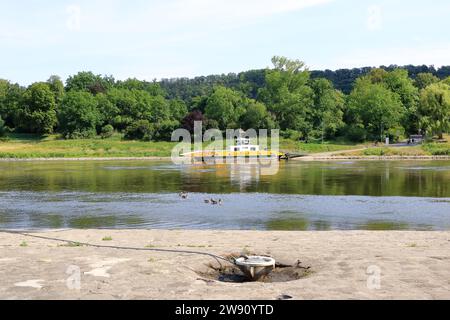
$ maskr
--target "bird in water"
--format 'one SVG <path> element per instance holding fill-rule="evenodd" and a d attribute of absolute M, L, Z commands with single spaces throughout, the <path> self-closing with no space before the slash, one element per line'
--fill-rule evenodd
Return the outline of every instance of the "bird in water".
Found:
<path fill-rule="evenodd" d="M 204 200 L 205 205 L 206 204 L 209 204 L 211 202 L 209 201 L 211 200 L 208 199 Z"/>
<path fill-rule="evenodd" d="M 178 195 L 183 199 L 187 199 L 188 198 L 188 194 L 186 192 L 182 192 Z"/>
<path fill-rule="evenodd" d="M 216 200 L 212 199 L 207 203 L 211 203 L 213 205 L 222 205 L 223 203 L 222 199 Z"/>

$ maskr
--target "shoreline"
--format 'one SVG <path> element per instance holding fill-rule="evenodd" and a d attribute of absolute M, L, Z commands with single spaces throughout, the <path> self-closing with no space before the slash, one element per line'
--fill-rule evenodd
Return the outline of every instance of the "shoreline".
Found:
<path fill-rule="evenodd" d="M 407 161 L 416 160 L 425 160 L 429 161 L 434 160 L 450 160 L 450 156 L 332 156 L 310 155 L 308 156 L 291 159 L 289 161 L 339 161 L 345 160 L 366 161 L 384 161 L 403 160 Z M 91 157 L 63 158 L 57 157 L 55 158 L 0 158 L 0 162 L 52 162 L 61 161 L 59 162 L 68 161 L 170 161 L 172 157 Z"/>
<path fill-rule="evenodd" d="M 295 161 L 337 161 L 348 160 L 371 161 L 383 161 L 404 160 L 408 161 L 413 160 L 450 160 L 450 156 L 316 156 L 312 155 L 307 157 L 292 159 Z"/>
<path fill-rule="evenodd" d="M 93 158 L 88 157 L 66 158 L 54 157 L 56 158 L 0 158 L 0 162 L 43 162 L 50 161 L 48 162 L 55 161 L 160 161 L 171 160 L 171 157 L 91 157 Z"/>
<path fill-rule="evenodd" d="M 127 299 L 135 300 L 158 299 L 190 299 L 273 300 L 282 295 L 288 295 L 300 300 L 305 299 L 450 299 L 450 231 L 243 231 L 131 230 L 82 230 L 68 229 L 32 233 L 37 235 L 107 246 L 118 246 L 197 251 L 225 256 L 234 253 L 270 255 L 281 263 L 294 264 L 299 259 L 303 266 L 311 267 L 311 272 L 305 277 L 289 282 L 272 282 L 226 283 L 204 277 L 204 272 L 217 263 L 209 257 L 188 254 L 147 251 L 132 251 L 71 245 L 42 239 L 30 238 L 17 234 L 0 233 L 0 299 Z M 380 271 L 380 285 L 375 288 L 368 286 L 374 273 Z M 68 286 L 75 275 L 79 275 L 80 287 L 75 288 Z"/>

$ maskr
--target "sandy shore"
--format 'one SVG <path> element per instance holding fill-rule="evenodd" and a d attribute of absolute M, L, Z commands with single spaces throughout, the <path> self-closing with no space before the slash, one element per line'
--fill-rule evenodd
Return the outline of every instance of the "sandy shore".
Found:
<path fill-rule="evenodd" d="M 279 261 L 290 264 L 300 260 L 304 266 L 310 266 L 312 271 L 307 277 L 290 282 L 268 283 L 225 283 L 204 278 L 199 273 L 208 271 L 208 263 L 217 264 L 214 259 L 197 255 L 131 251 L 66 245 L 61 243 L 9 234 L 0 233 L 0 299 L 275 299 L 281 295 L 288 295 L 298 299 L 450 299 L 450 232 L 368 232 L 364 231 L 298 232 L 220 231 L 85 230 L 66 230 L 40 233 L 41 235 L 97 244 L 194 250 L 224 255 L 243 252 L 271 255 Z M 380 286 L 367 286 L 378 282 L 367 273 L 381 271 Z M 107 236 L 113 237 L 111 241 L 102 241 Z M 77 278 L 81 286 L 77 290 Z"/>

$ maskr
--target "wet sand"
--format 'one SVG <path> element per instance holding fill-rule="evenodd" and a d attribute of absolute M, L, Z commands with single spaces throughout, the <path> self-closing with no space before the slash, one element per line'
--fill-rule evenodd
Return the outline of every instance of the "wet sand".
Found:
<path fill-rule="evenodd" d="M 61 230 L 38 233 L 40 235 L 109 246 L 125 246 L 172 249 L 207 252 L 223 255 L 234 253 L 251 253 L 271 255 L 281 263 L 292 264 L 301 260 L 301 265 L 311 267 L 306 277 L 290 282 L 264 283 L 226 283 L 205 278 L 204 274 L 210 270 L 208 265 L 219 266 L 215 260 L 204 256 L 143 251 L 131 251 L 80 246 L 69 246 L 63 243 L 9 234 L 0 233 L 0 299 L 276 299 L 283 294 L 298 299 L 450 299 L 450 232 L 387 232 L 349 231 L 309 232 L 210 231 L 155 230 Z M 103 241 L 104 237 L 112 237 L 111 241 Z M 378 282 L 377 272 L 382 272 Z"/>

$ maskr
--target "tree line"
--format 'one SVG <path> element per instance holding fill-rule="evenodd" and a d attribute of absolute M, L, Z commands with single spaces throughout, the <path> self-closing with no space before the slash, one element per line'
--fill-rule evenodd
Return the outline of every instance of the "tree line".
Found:
<path fill-rule="evenodd" d="M 378 140 L 388 135 L 395 140 L 418 132 L 441 137 L 450 129 L 450 67 L 435 68 L 423 66 L 368 68 L 332 71 L 309 71 L 303 62 L 282 57 L 273 57 L 273 68 L 225 75 L 202 77 L 191 79 L 165 79 L 151 82 L 134 79 L 119 81 L 110 76 L 97 75 L 91 72 L 81 72 L 68 78 L 64 83 L 58 76 L 51 76 L 46 82 L 37 82 L 25 87 L 0 79 L 0 135 L 10 132 L 40 134 L 60 133 L 66 139 L 90 138 L 99 135 L 106 139 L 119 131 L 126 139 L 155 140 L 170 140 L 172 130 L 182 127 L 192 131 L 194 121 L 202 121 L 205 129 L 216 128 L 223 130 L 230 128 L 280 129 L 283 137 L 295 139 L 334 139 L 340 137 L 353 141 Z"/>

